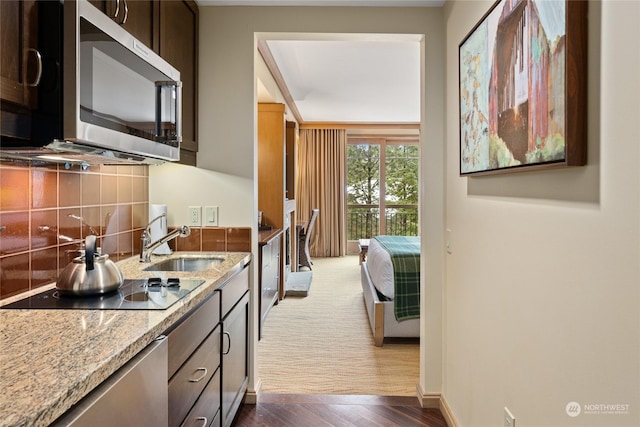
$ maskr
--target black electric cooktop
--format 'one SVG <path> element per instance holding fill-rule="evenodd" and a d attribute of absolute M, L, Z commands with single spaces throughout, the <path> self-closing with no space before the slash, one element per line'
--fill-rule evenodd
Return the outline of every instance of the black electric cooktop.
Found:
<path fill-rule="evenodd" d="M 153 278 L 149 279 L 126 279 L 121 287 L 116 291 L 99 296 L 65 296 L 55 289 L 48 290 L 1 307 L 3 309 L 84 309 L 125 310 L 163 310 L 168 308 L 200 285 L 204 283 L 204 280 L 196 279 L 182 279 L 172 278 L 166 279 Z"/>

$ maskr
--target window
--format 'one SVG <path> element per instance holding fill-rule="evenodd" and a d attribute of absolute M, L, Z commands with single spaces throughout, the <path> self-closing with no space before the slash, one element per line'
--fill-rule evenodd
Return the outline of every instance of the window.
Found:
<path fill-rule="evenodd" d="M 374 236 L 380 234 L 414 236 L 418 236 L 418 197 L 419 153 L 418 141 L 415 137 L 408 139 L 384 137 L 374 138 L 350 138 L 347 153 L 347 239 L 351 241 Z"/>

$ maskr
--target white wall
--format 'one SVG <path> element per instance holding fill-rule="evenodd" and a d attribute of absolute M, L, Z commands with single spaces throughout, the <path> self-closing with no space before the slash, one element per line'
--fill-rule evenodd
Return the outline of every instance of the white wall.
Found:
<path fill-rule="evenodd" d="M 639 101 L 640 96 L 640 2 L 619 1 L 589 2 L 588 166 L 578 169 L 472 178 L 458 177 L 458 44 L 494 2 L 490 1 L 452 1 L 445 4 L 446 40 L 446 227 L 452 229 L 453 253 L 446 256 L 444 359 L 444 396 L 461 426 L 502 426 L 505 405 L 515 414 L 518 426 L 639 426 L 640 422 L 640 167 Z M 565 413 L 565 406 L 573 401 L 583 404 L 628 404 L 628 414 L 608 415 L 582 414 L 572 419 Z"/>
<path fill-rule="evenodd" d="M 427 268 L 431 288 L 424 293 L 431 297 L 423 307 L 425 328 L 420 385 L 423 392 L 439 392 L 441 388 L 441 364 L 442 342 L 441 338 L 442 248 L 443 198 L 442 188 L 443 172 L 443 51 L 443 31 L 442 10 L 438 8 L 326 8 L 304 7 L 200 7 L 199 143 L 198 166 L 224 175 L 252 179 L 256 174 L 256 99 L 255 94 L 256 76 L 254 68 L 256 33 L 264 37 L 271 33 L 364 33 L 387 34 L 425 34 L 422 103 L 422 119 L 421 138 L 423 158 L 422 166 L 426 171 L 423 181 L 428 183 L 421 190 L 423 201 L 422 211 L 432 222 L 422 229 L 431 259 L 435 260 Z M 257 213 L 257 184 L 253 181 L 253 189 L 245 188 L 241 191 L 228 191 L 221 195 L 220 205 L 231 199 L 242 198 L 252 205 L 251 212 L 237 212 L 242 218 L 251 217 Z M 250 391 L 259 386 L 256 360 L 251 360 Z M 252 326 L 257 331 L 257 316 L 253 316 Z M 252 301 L 257 301 L 257 290 L 253 287 Z M 251 344 L 255 355 L 256 340 Z"/>
<path fill-rule="evenodd" d="M 226 227 L 245 227 L 250 226 L 253 219 L 252 211 L 253 207 L 251 197 L 229 197 L 230 194 L 250 194 L 253 190 L 253 183 L 252 179 L 237 175 L 222 173 L 200 168 L 178 164 L 166 163 L 159 166 L 149 166 L 149 199 L 151 204 L 167 204 L 168 225 L 188 225 L 188 206 L 219 206 L 219 226 Z"/>
<path fill-rule="evenodd" d="M 280 103 L 285 104 L 285 120 L 297 122 L 297 121 L 283 95 L 274 78 L 271 74 L 264 60 L 258 51 L 256 51 L 255 60 L 255 72 L 258 85 L 262 85 L 262 91 L 257 87 L 257 102 L 274 103 Z"/>

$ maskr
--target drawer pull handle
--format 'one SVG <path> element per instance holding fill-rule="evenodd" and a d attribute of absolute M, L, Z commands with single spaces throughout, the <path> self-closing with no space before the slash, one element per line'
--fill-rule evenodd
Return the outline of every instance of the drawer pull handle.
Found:
<path fill-rule="evenodd" d="M 189 379 L 189 382 L 191 382 L 195 383 L 200 381 L 206 377 L 208 372 L 207 368 L 201 367 L 203 368 L 197 368 L 196 371 L 203 371 L 203 373 L 200 377 L 196 378 Z"/>
<path fill-rule="evenodd" d="M 202 427 L 203 426 L 207 426 L 208 424 L 208 422 L 207 417 L 198 417 L 197 416 L 196 421 L 203 421 Z"/>
<path fill-rule="evenodd" d="M 229 333 L 225 331 L 224 333 L 223 331 L 224 336 L 227 336 L 228 340 L 228 347 L 226 351 L 223 351 L 224 356 L 225 355 L 229 354 L 231 345 L 231 337 Z"/>

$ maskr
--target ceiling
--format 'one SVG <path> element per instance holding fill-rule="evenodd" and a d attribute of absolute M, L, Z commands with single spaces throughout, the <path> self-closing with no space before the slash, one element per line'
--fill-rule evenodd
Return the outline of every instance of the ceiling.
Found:
<path fill-rule="evenodd" d="M 298 122 L 377 123 L 418 123 L 420 119 L 420 41 L 406 40 L 269 40 L 259 48 L 265 58 L 265 44 L 268 49 L 265 60 Z"/>
<path fill-rule="evenodd" d="M 259 42 L 259 50 L 298 122 L 302 124 L 307 123 L 396 124 L 416 124 L 420 122 L 420 35 L 352 35 L 341 37 L 334 34 L 321 35 L 315 34 L 312 39 L 301 39 L 307 36 L 301 35 L 297 39 L 289 34 L 286 40 L 268 38 Z M 441 7 L 444 0 L 277 0 L 197 0 L 200 6 L 226 6 L 230 5 L 255 6 L 391 6 Z M 263 84 L 258 82 L 258 98 L 269 97 Z"/>

